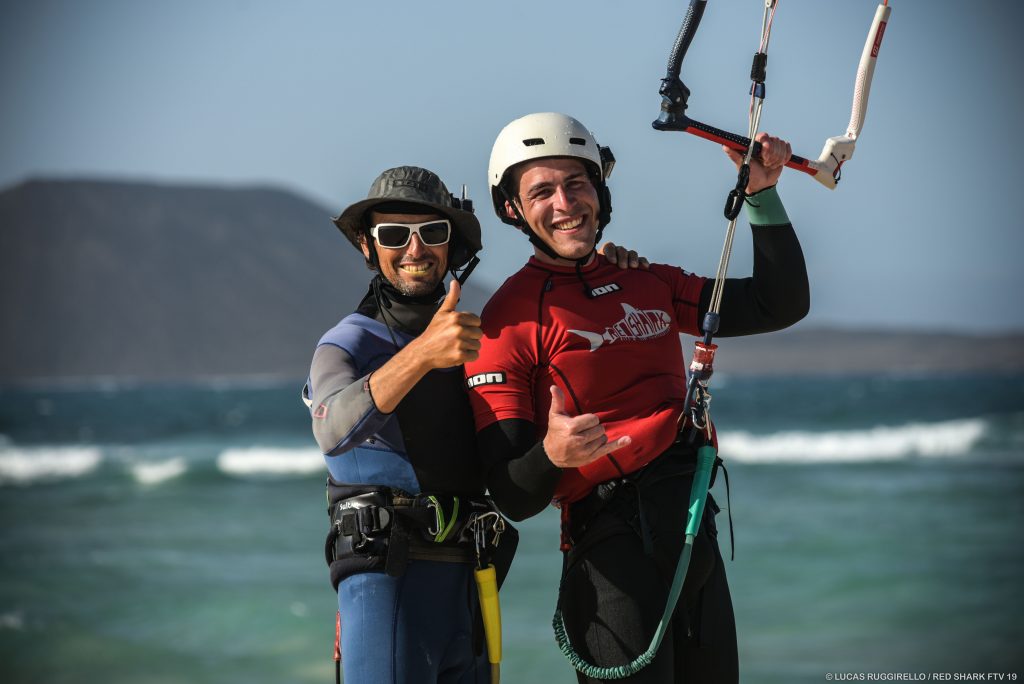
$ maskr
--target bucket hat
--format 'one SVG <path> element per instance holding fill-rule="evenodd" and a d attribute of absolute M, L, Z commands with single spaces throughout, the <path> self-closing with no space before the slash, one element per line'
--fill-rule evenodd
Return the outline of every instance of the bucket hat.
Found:
<path fill-rule="evenodd" d="M 399 205 L 399 212 L 412 211 L 416 207 L 406 207 L 401 205 L 418 205 L 427 209 L 421 213 L 437 213 L 451 221 L 457 239 L 453 240 L 449 252 L 449 268 L 461 268 L 482 248 L 480 223 L 472 212 L 471 203 L 467 200 L 460 200 L 450 193 L 444 183 L 435 173 L 423 168 L 412 166 L 401 166 L 386 170 L 374 180 L 366 198 L 349 206 L 338 216 L 331 219 L 356 249 L 360 248 L 359 236 L 364 234 L 369 225 L 367 218 L 368 212 L 382 205 Z"/>

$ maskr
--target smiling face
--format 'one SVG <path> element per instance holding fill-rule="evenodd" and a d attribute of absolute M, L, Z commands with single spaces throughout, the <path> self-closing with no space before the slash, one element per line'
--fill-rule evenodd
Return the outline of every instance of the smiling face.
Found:
<path fill-rule="evenodd" d="M 447 269 L 449 244 L 434 246 L 425 246 L 417 235 L 413 234 L 407 246 L 397 249 L 383 248 L 370 237 L 371 247 L 365 235 L 361 237 L 360 244 L 365 257 L 369 259 L 371 248 L 375 249 L 381 274 L 401 293 L 408 296 L 420 296 L 430 294 L 442 280 Z M 415 224 L 443 218 L 438 214 L 429 213 L 419 214 L 400 214 L 371 211 L 371 225 L 382 223 L 392 223 Z"/>
<path fill-rule="evenodd" d="M 535 247 L 535 254 L 539 260 L 551 263 L 568 262 L 585 257 L 593 251 L 598 227 L 599 197 L 583 163 L 573 158 L 545 158 L 523 164 L 516 172 L 518 177 L 517 196 L 520 211 L 534 233 L 563 259 L 554 260 Z M 506 202 L 506 210 L 512 219 L 516 217 Z"/>

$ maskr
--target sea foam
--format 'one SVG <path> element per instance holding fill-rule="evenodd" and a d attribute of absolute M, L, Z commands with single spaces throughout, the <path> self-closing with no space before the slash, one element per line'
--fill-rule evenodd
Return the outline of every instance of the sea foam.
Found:
<path fill-rule="evenodd" d="M 217 459 L 217 468 L 225 474 L 242 477 L 267 475 L 278 476 L 304 476 L 326 471 L 323 455 L 314 448 L 249 447 L 228 449 L 220 453 Z"/>
<path fill-rule="evenodd" d="M 738 462 L 759 463 L 793 462 L 800 463 L 856 462 L 898 460 L 913 457 L 949 457 L 966 455 L 986 433 L 987 423 L 984 419 L 963 419 L 932 423 L 912 423 L 896 427 L 882 426 L 861 430 L 812 432 L 804 431 L 786 431 L 765 435 L 756 435 L 746 432 L 722 432 L 719 439 L 719 450 L 724 458 Z"/>
<path fill-rule="evenodd" d="M 102 461 L 102 453 L 99 447 L 77 446 L 69 446 L 63 447 L 49 446 L 35 448 L 19 447 L 13 448 L 7 447 L 0 450 L 0 484 L 29 484 L 44 480 L 74 479 L 88 474 L 95 470 Z"/>
<path fill-rule="evenodd" d="M 144 485 L 156 485 L 183 475 L 188 470 L 185 460 L 181 458 L 174 458 L 170 460 L 146 462 L 138 462 L 131 465 L 130 470 L 135 480 Z"/>

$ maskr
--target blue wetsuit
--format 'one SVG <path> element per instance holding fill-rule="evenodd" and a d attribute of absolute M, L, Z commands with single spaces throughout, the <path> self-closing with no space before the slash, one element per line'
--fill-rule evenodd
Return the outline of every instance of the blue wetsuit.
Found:
<path fill-rule="evenodd" d="M 475 431 L 460 367 L 431 371 L 410 391 L 392 414 L 379 412 L 369 391 L 368 377 L 424 329 L 437 305 L 414 301 L 392 294 L 386 314 L 390 330 L 369 294 L 359 309 L 323 335 L 317 347 L 304 395 L 311 408 L 314 434 L 325 456 L 330 475 L 336 483 L 386 485 L 412 494 L 425 492 L 481 497 L 484 489 L 476 447 Z M 348 684 L 415 682 L 465 683 L 490 681 L 471 563 L 410 559 L 403 574 L 395 578 L 381 571 L 362 572 L 342 578 L 338 587 L 344 680 Z"/>

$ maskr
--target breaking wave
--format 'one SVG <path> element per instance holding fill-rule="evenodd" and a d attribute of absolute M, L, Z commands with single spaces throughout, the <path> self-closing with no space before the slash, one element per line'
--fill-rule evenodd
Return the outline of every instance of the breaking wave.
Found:
<path fill-rule="evenodd" d="M 912 423 L 896 427 L 882 426 L 859 430 L 810 432 L 806 431 L 786 431 L 764 435 L 757 435 L 747 432 L 722 432 L 719 439 L 719 449 L 725 459 L 747 463 L 826 463 L 898 460 L 914 457 L 953 457 L 967 455 L 986 435 L 989 423 L 983 419 L 964 419 L 933 423 Z"/>
<path fill-rule="evenodd" d="M 214 477 L 238 479 L 266 477 L 299 478 L 326 473 L 323 455 L 315 448 L 307 448 L 259 446 L 215 449 L 204 454 L 191 453 L 185 448 L 181 454 L 166 454 L 166 448 L 157 449 L 160 455 L 148 453 L 144 446 L 138 451 L 122 445 L 64 445 L 16 446 L 0 443 L 0 486 L 23 486 L 96 477 L 124 477 L 142 486 L 157 486 L 187 477 L 192 479 Z"/>
<path fill-rule="evenodd" d="M 217 467 L 220 472 L 237 477 L 256 476 L 301 476 L 310 475 L 326 471 L 323 455 L 314 448 L 249 447 L 228 449 L 220 453 L 217 459 Z"/>
<path fill-rule="evenodd" d="M 188 469 L 186 462 L 183 458 L 173 458 L 165 461 L 148 461 L 136 462 L 130 466 L 130 471 L 137 482 L 144 485 L 156 485 L 179 477 L 185 474 Z"/>
<path fill-rule="evenodd" d="M 100 464 L 103 458 L 101 448 L 91 446 L 68 446 L 16 447 L 6 446 L 0 452 L 0 484 L 14 484 L 21 485 L 44 481 L 52 481 L 78 478 L 92 473 Z"/>
<path fill-rule="evenodd" d="M 228 478 L 234 480 L 271 478 L 296 479 L 326 474 L 324 458 L 317 448 L 293 444 L 233 446 L 222 443 L 190 445 L 17 445 L 0 436 L 0 486 L 24 486 L 97 477 L 124 477 L 146 488 L 184 479 Z M 840 430 L 790 430 L 767 433 L 723 430 L 720 434 L 720 453 L 729 462 L 760 464 L 785 463 L 851 463 L 963 457 L 974 454 L 1009 455 L 1015 458 L 1024 455 L 1024 414 L 1009 415 Z"/>

